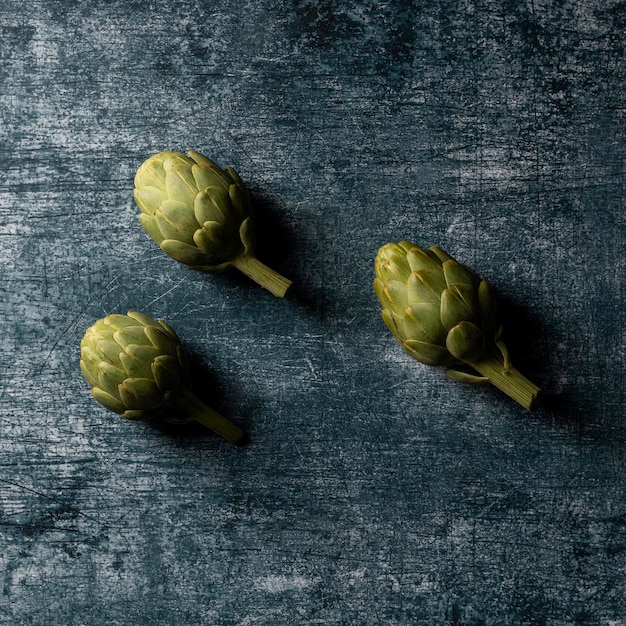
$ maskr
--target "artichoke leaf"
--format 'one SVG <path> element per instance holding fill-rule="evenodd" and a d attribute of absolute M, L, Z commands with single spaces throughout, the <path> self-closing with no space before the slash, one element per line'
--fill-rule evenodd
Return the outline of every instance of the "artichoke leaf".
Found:
<path fill-rule="evenodd" d="M 232 206 L 228 189 L 221 187 L 209 187 L 202 192 L 207 195 L 210 201 L 213 205 L 213 215 L 212 220 L 227 223 L 232 220 L 231 214 Z"/>
<path fill-rule="evenodd" d="M 455 285 L 466 285 L 474 288 L 475 275 L 466 268 L 452 258 L 443 262 L 442 267 L 446 282 L 448 287 Z"/>
<path fill-rule="evenodd" d="M 436 259 L 434 259 L 422 249 L 417 246 L 413 246 L 406 254 L 406 257 L 412 271 L 422 271 L 441 272 L 441 263 Z"/>
<path fill-rule="evenodd" d="M 79 365 L 82 373 L 85 378 L 90 386 L 90 387 L 94 387 L 98 384 L 97 371 L 97 363 L 88 363 L 84 358 L 80 358 Z"/>
<path fill-rule="evenodd" d="M 163 393 L 171 390 L 178 389 L 181 384 L 181 370 L 179 362 L 175 357 L 167 355 L 159 355 L 152 363 L 152 375 L 158 387 Z"/>
<path fill-rule="evenodd" d="M 150 237 L 159 244 L 163 241 L 164 237 L 160 230 L 154 217 L 145 213 L 140 213 L 139 218 L 141 224 Z"/>
<path fill-rule="evenodd" d="M 117 396 L 117 391 L 118 385 L 122 383 L 127 377 L 126 373 L 121 369 L 102 360 L 97 366 L 98 378 L 98 382 L 97 386 L 113 396 Z"/>
<path fill-rule="evenodd" d="M 192 166 L 192 174 L 198 190 L 200 191 L 212 186 L 223 187 L 227 187 L 229 183 L 218 169 L 210 167 L 204 164 L 197 164 Z"/>
<path fill-rule="evenodd" d="M 125 347 L 123 353 L 138 361 L 148 364 L 148 368 L 154 358 L 160 354 L 157 348 L 147 342 L 146 338 L 144 336 L 144 344 L 132 344 Z M 141 377 L 138 373 L 129 371 L 130 374 L 134 376 Z"/>
<path fill-rule="evenodd" d="M 455 381 L 467 384 L 481 384 L 489 382 L 489 378 L 484 376 L 474 375 L 469 373 L 454 369 L 449 368 L 444 371 L 448 377 Z"/>
<path fill-rule="evenodd" d="M 461 300 L 456 293 L 449 289 L 445 289 L 441 295 L 441 320 L 444 327 L 448 330 L 463 321 L 474 321 L 476 311 L 467 306 L 466 303 Z"/>
<path fill-rule="evenodd" d="M 406 252 L 400 245 L 393 243 L 388 243 L 381 247 L 377 254 L 375 262 L 375 268 L 381 279 L 385 280 L 396 276 L 388 275 L 385 272 L 389 271 L 394 272 L 399 272 L 401 276 L 400 280 L 406 280 L 411 271 L 406 258 Z"/>
<path fill-rule="evenodd" d="M 446 365 L 452 360 L 451 356 L 445 348 L 431 343 L 417 340 L 407 339 L 402 344 L 403 348 L 412 356 L 419 361 L 426 365 Z"/>
<path fill-rule="evenodd" d="M 217 252 L 221 259 L 228 257 L 229 249 L 228 240 L 227 240 L 224 226 L 220 223 L 215 221 L 206 221 L 203 225 L 194 235 L 194 242 L 205 254 L 205 260 L 208 260 L 207 255 L 212 261 L 216 256 Z"/>
<path fill-rule="evenodd" d="M 111 314 L 102 320 L 102 322 L 105 326 L 109 326 L 115 330 L 121 330 L 129 326 L 136 326 L 137 320 L 132 318 L 127 315 L 115 314 Z"/>
<path fill-rule="evenodd" d="M 103 359 L 116 366 L 120 366 L 120 358 L 121 348 L 113 339 L 99 339 L 96 343 L 96 345 L 99 356 L 98 361 Z"/>
<path fill-rule="evenodd" d="M 133 320 L 140 323 L 141 325 L 148 326 L 154 325 L 155 321 L 147 315 L 138 311 L 128 311 L 127 316 Z"/>
<path fill-rule="evenodd" d="M 195 232 L 200 226 L 195 217 L 194 212 L 190 210 L 190 205 L 173 200 L 163 201 L 155 214 L 155 221 L 164 239 L 174 239 L 189 244 L 193 243 L 193 236 Z"/>
<path fill-rule="evenodd" d="M 381 313 L 383 320 L 388 328 L 392 333 L 398 342 L 402 344 L 404 338 L 401 334 L 400 329 L 403 328 L 403 321 L 402 317 L 393 312 L 391 309 L 384 308 Z"/>
<path fill-rule="evenodd" d="M 507 347 L 502 338 L 503 334 L 503 326 L 499 325 L 496 331 L 494 339 L 495 344 L 497 348 L 501 354 L 503 359 L 503 368 L 505 372 L 509 371 L 512 366 L 510 355 Z"/>
<path fill-rule="evenodd" d="M 156 350 L 150 346 L 129 346 L 120 355 L 121 365 L 129 377 L 143 378 L 147 378 L 151 376 L 151 365 L 152 361 L 155 357 Z M 149 350 L 149 354 L 145 353 Z"/>
<path fill-rule="evenodd" d="M 189 168 L 194 162 L 190 157 L 186 156 L 179 152 L 175 151 L 165 151 L 157 155 L 157 160 L 161 160 L 164 173 L 175 167 Z"/>
<path fill-rule="evenodd" d="M 406 283 L 395 280 L 390 280 L 385 283 L 384 289 L 391 304 L 393 309 L 398 312 L 403 310 L 408 306 L 408 301 Z"/>
<path fill-rule="evenodd" d="M 116 331 L 113 335 L 114 340 L 123 350 L 128 345 L 145 342 L 146 337 L 145 335 L 144 326 L 127 326 L 126 328 Z"/>
<path fill-rule="evenodd" d="M 455 283 L 449 286 L 449 288 L 463 303 L 468 309 L 472 311 L 473 319 L 478 319 L 480 311 L 477 293 L 472 285 Z"/>
<path fill-rule="evenodd" d="M 127 378 L 118 388 L 120 398 L 126 409 L 134 409 L 147 410 L 157 408 L 162 404 L 162 395 L 154 380 L 150 378 Z"/>
<path fill-rule="evenodd" d="M 208 192 L 209 187 L 205 189 L 197 194 L 194 201 L 194 212 L 196 220 L 201 226 L 207 222 L 217 222 L 219 223 L 224 213 L 217 211 Z"/>
<path fill-rule="evenodd" d="M 214 161 L 202 154 L 194 150 L 190 150 L 187 154 L 196 164 L 205 166 L 211 169 L 221 170 L 220 166 Z"/>
<path fill-rule="evenodd" d="M 403 240 L 395 244 L 390 244 L 397 248 L 402 256 L 406 256 L 406 253 L 412 249 L 418 247 L 414 243 L 407 241 Z"/>
<path fill-rule="evenodd" d="M 244 254 L 252 254 L 255 242 L 255 237 L 256 233 L 253 221 L 248 217 L 246 217 L 241 224 L 239 231 L 239 238 L 244 248 Z"/>
<path fill-rule="evenodd" d="M 95 342 L 99 340 L 112 340 L 113 334 L 116 331 L 110 326 L 105 324 L 100 320 L 86 331 L 84 339 Z"/>
<path fill-rule="evenodd" d="M 122 401 L 96 386 L 92 388 L 92 395 L 98 402 L 110 410 L 122 415 L 127 408 Z"/>
<path fill-rule="evenodd" d="M 405 259 L 400 262 L 396 262 L 392 259 L 386 260 L 382 259 L 377 262 L 376 269 L 376 273 L 383 282 L 394 280 L 404 283 L 408 280 L 411 272 L 410 268 Z"/>
<path fill-rule="evenodd" d="M 90 337 L 85 337 L 81 342 L 81 358 L 85 363 L 86 367 L 91 367 L 92 365 L 96 364 L 101 360 L 96 350 L 92 346 L 92 342 Z"/>
<path fill-rule="evenodd" d="M 149 215 L 154 215 L 160 204 L 167 199 L 167 195 L 165 191 L 153 186 L 145 186 L 147 187 L 136 188 L 134 191 L 134 198 L 142 213 Z"/>
<path fill-rule="evenodd" d="M 173 338 L 177 339 L 176 337 L 172 337 L 164 327 L 160 326 L 149 325 L 144 327 L 144 331 L 145 335 L 152 345 L 163 355 L 175 355 L 175 345 L 172 341 Z"/>
<path fill-rule="evenodd" d="M 404 333 L 404 337 L 439 345 L 445 344 L 446 331 L 441 323 L 440 316 L 440 308 L 438 304 L 423 302 L 408 306 L 404 311 L 403 321 Z"/>
<path fill-rule="evenodd" d="M 129 420 L 134 421 L 138 421 L 146 419 L 150 416 L 150 412 L 142 410 L 134 409 L 136 410 L 132 410 L 128 409 L 122 413 L 123 417 Z"/>
<path fill-rule="evenodd" d="M 485 341 L 484 336 L 479 327 L 472 323 L 467 321 L 462 321 L 451 329 L 448 333 L 446 339 L 446 346 L 448 350 L 453 356 L 462 361 L 467 362 L 475 361 L 481 357 L 485 349 Z"/>
<path fill-rule="evenodd" d="M 507 347 L 503 340 L 496 340 L 495 344 L 501 355 L 503 360 L 503 368 L 504 372 L 509 372 L 512 366 L 510 355 Z"/>
<path fill-rule="evenodd" d="M 203 224 L 208 221 L 212 222 L 227 223 L 232 216 L 229 219 L 230 203 L 230 199 L 227 188 L 212 186 L 206 188 L 198 193 L 194 201 L 194 213 L 199 224 Z"/>
<path fill-rule="evenodd" d="M 402 264 L 408 264 L 407 257 L 407 252 L 415 245 L 408 242 L 401 242 L 397 243 L 389 243 L 383 246 L 379 251 L 379 252 L 385 259 Z"/>
<path fill-rule="evenodd" d="M 157 322 L 169 336 L 173 339 L 175 339 L 178 345 L 179 339 L 177 334 L 171 326 L 164 321 L 162 320 L 158 320 Z M 178 350 L 178 346 L 177 344 L 177 348 Z"/>
<path fill-rule="evenodd" d="M 248 193 L 243 188 L 236 184 L 231 184 L 228 189 L 228 191 L 232 206 L 237 212 L 239 219 L 247 218 L 250 215 L 251 211 L 250 201 Z"/>
<path fill-rule="evenodd" d="M 192 205 L 198 190 L 190 168 L 187 164 L 177 164 L 166 170 L 165 177 L 166 187 L 168 198 L 186 205 Z"/>
<path fill-rule="evenodd" d="M 224 173 L 229 177 L 232 182 L 240 187 L 241 189 L 246 190 L 246 187 L 238 173 L 232 166 L 226 166 L 224 169 Z"/>
<path fill-rule="evenodd" d="M 409 305 L 421 302 L 439 304 L 442 290 L 445 286 L 440 278 L 440 272 L 436 273 L 427 271 L 416 271 L 411 273 L 407 281 L 407 297 Z"/>
<path fill-rule="evenodd" d="M 142 164 L 137 171 L 134 180 L 134 184 L 136 188 L 153 187 L 165 191 L 165 173 L 161 162 L 155 159 L 150 159 Z"/>
<path fill-rule="evenodd" d="M 195 245 L 191 245 L 174 239 L 167 239 L 160 242 L 160 247 L 164 252 L 178 261 L 190 266 L 200 266 L 205 260 L 205 255 Z"/>
<path fill-rule="evenodd" d="M 448 260 L 454 260 L 451 256 L 443 250 L 437 246 L 431 246 L 429 249 L 429 253 L 438 259 L 442 263 Z"/>
<path fill-rule="evenodd" d="M 389 299 L 387 292 L 384 288 L 384 284 L 382 280 L 378 277 L 374 277 L 373 286 L 375 293 L 383 308 L 390 308 L 393 306 Z"/>

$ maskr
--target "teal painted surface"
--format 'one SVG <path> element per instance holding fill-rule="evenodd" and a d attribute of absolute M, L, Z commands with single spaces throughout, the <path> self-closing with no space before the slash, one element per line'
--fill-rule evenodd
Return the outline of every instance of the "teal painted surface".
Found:
<path fill-rule="evenodd" d="M 0 624 L 626 624 L 626 534 L 624 384 L 624 34 L 626 6 L 623 2 L 297 2 L 68 2 L 7 0 L 0 14 L 0 268 Z M 371 286 L 373 257 L 381 243 L 404 238 L 442 247 L 489 279 L 499 292 L 512 356 L 517 366 L 552 395 L 549 407 L 530 415 L 494 389 L 460 386 L 405 356 L 383 325 Z M 140 229 L 132 199 L 133 171 L 152 151 L 193 148 L 236 167 L 253 192 L 260 221 L 259 257 L 295 281 L 294 292 L 282 302 L 240 276 L 196 274 L 164 256 Z M 105 313 L 138 309 L 173 324 L 196 365 L 196 391 L 250 432 L 251 445 L 238 450 L 198 430 L 125 422 L 93 402 L 78 369 L 78 343 L 85 329 Z"/>

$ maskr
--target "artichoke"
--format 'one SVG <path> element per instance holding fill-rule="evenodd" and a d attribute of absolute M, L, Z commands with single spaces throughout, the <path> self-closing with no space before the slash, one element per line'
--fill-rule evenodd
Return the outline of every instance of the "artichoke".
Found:
<path fill-rule="evenodd" d="M 99 320 L 87 330 L 81 342 L 80 369 L 91 387 L 94 398 L 107 408 L 131 420 L 140 420 L 159 416 L 170 422 L 181 423 L 197 421 L 232 443 L 242 443 L 245 438 L 243 430 L 206 405 L 189 390 L 189 368 L 178 338 L 174 330 L 163 321 L 156 321 L 142 313 L 131 311 L 125 315 L 113 314 Z M 171 414 L 182 414 L 186 417 L 178 417 Z"/>
<path fill-rule="evenodd" d="M 140 219 L 142 226 L 166 254 L 194 269 L 206 271 L 219 271 L 234 266 L 278 297 L 283 297 L 290 286 L 291 282 L 259 261 L 254 254 L 255 235 L 249 193 L 236 171 L 231 167 L 222 168 L 198 152 L 190 151 L 187 156 L 175 151 L 164 151 L 152 156 L 140 165 L 134 179 L 134 198 L 141 212 Z"/>
<path fill-rule="evenodd" d="M 410 355 L 426 365 L 445 366 L 449 378 L 466 383 L 490 382 L 529 410 L 537 409 L 541 390 L 512 366 L 507 349 L 502 339 L 502 326 L 496 322 L 496 297 L 491 285 L 438 247 L 425 250 L 409 242 L 387 243 L 379 249 L 375 262 L 374 290 L 383 308 L 382 313 L 383 320 L 398 342 Z"/>

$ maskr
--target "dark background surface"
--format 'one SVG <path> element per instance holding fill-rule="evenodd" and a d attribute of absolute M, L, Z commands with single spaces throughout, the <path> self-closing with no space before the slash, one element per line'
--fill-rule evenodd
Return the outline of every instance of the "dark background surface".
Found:
<path fill-rule="evenodd" d="M 626 428 L 624 412 L 624 42 L 626 3 L 607 0 L 432 2 L 321 0 L 96 2 L 6 0 L 0 10 L 0 576 L 0 623 L 45 625 L 200 624 L 274 625 L 281 624 L 626 624 Z M 514 363 L 551 394 L 550 406 L 531 415 L 494 388 L 462 386 L 405 355 L 384 326 L 371 285 L 377 247 L 401 239 L 441 246 L 491 281 L 500 294 Z M 242 276 L 197 274 L 166 257 L 142 231 L 132 199 L 132 176 L 143 159 L 158 150 L 194 148 L 238 169 L 253 193 L 260 221 L 259 257 L 295 281 L 287 299 L 278 300 Z M 78 344 L 86 328 L 103 315 L 130 309 L 165 319 L 175 327 L 196 366 L 196 388 L 213 406 L 250 431 L 251 445 L 239 450 L 198 429 L 127 422 L 96 404 L 78 370 Z"/>

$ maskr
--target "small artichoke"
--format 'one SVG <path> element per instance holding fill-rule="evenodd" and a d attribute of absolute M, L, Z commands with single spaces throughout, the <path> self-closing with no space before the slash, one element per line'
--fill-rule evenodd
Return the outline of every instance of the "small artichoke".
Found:
<path fill-rule="evenodd" d="M 140 420 L 159 416 L 170 422 L 183 423 L 196 420 L 232 443 L 241 443 L 246 436 L 243 430 L 206 405 L 189 391 L 189 368 L 178 338 L 174 330 L 163 321 L 156 321 L 142 313 L 131 311 L 125 315 L 113 314 L 99 320 L 86 331 L 80 346 L 81 351 L 80 368 L 91 388 L 94 398 L 107 408 L 131 420 Z M 175 417 L 170 413 L 183 413 L 186 417 Z"/>
<path fill-rule="evenodd" d="M 259 261 L 254 254 L 255 233 L 249 194 L 237 172 L 231 167 L 222 168 L 198 152 L 190 151 L 187 156 L 179 152 L 165 151 L 152 156 L 140 165 L 134 179 L 134 198 L 141 212 L 140 219 L 142 226 L 166 254 L 194 269 L 205 271 L 219 271 L 234 266 L 276 296 L 283 297 L 290 286 L 291 282 Z"/>
<path fill-rule="evenodd" d="M 502 339 L 502 326 L 496 323 L 496 297 L 491 285 L 438 247 L 425 250 L 407 241 L 388 243 L 379 249 L 375 262 L 374 290 L 383 308 L 382 313 L 383 320 L 398 342 L 410 355 L 426 365 L 447 366 L 446 372 L 452 379 L 467 383 L 490 382 L 528 409 L 533 411 L 539 404 L 540 390 L 511 365 L 508 351 Z M 470 373 L 457 368 L 470 367 L 476 373 Z"/>

